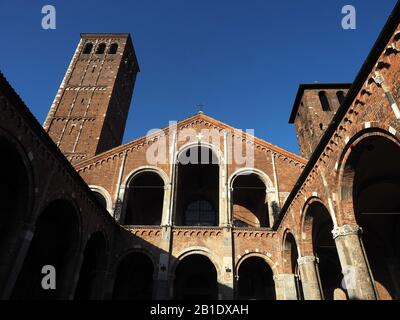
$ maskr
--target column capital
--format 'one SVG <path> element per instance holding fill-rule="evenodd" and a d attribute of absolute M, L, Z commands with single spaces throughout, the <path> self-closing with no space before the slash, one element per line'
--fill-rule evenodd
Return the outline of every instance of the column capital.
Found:
<path fill-rule="evenodd" d="M 319 261 L 319 259 L 317 257 L 313 256 L 302 256 L 304 257 L 299 257 L 297 261 L 299 266 L 300 265 L 301 265 L 313 263 L 318 263 Z"/>
<path fill-rule="evenodd" d="M 274 281 L 282 281 L 288 278 L 293 278 L 294 280 L 295 276 L 295 275 L 291 273 L 280 273 L 282 274 L 277 274 L 273 276 Z"/>
<path fill-rule="evenodd" d="M 358 235 L 362 230 L 358 225 L 354 224 L 345 224 L 347 225 L 340 226 L 336 226 L 332 231 L 333 239 L 335 239 L 338 237 L 350 235 Z"/>

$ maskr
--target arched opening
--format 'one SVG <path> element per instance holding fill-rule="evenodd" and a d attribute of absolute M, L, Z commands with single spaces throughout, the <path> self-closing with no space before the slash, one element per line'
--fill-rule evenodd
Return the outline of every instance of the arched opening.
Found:
<path fill-rule="evenodd" d="M 12 298 L 17 299 L 54 299 L 66 296 L 70 284 L 73 280 L 72 268 L 74 268 L 77 257 L 77 250 L 79 242 L 79 229 L 78 216 L 72 204 L 64 200 L 56 200 L 47 207 L 37 220 L 36 227 L 31 243 L 15 286 Z M 52 290 L 43 290 L 41 283 L 44 276 L 41 269 L 47 265 L 54 266 L 56 273 L 56 289 Z"/>
<path fill-rule="evenodd" d="M 319 95 L 319 97 L 323 112 L 324 111 L 331 111 L 330 105 L 329 102 L 327 95 L 328 94 L 324 91 L 320 91 L 318 95 Z"/>
<path fill-rule="evenodd" d="M 336 94 L 337 98 L 339 102 L 339 104 L 340 106 L 343 102 L 345 98 L 345 95 L 343 91 L 338 91 Z"/>
<path fill-rule="evenodd" d="M 257 174 L 252 173 L 250 174 L 245 174 L 237 176 L 234 180 L 232 186 L 232 207 L 233 221 L 235 226 L 258 227 L 270 227 L 268 212 L 268 205 L 266 197 L 266 187 L 264 183 Z"/>
<path fill-rule="evenodd" d="M 156 172 L 146 171 L 138 174 L 131 179 L 127 186 L 125 193 L 126 205 L 125 218 L 124 225 L 161 225 L 164 196 L 164 180 Z"/>
<path fill-rule="evenodd" d="M 91 43 L 86 43 L 83 50 L 83 54 L 89 54 L 91 53 L 93 48 L 93 44 Z"/>
<path fill-rule="evenodd" d="M 99 192 L 94 190 L 92 190 L 93 193 L 96 198 L 101 206 L 107 209 L 107 201 L 105 197 Z"/>
<path fill-rule="evenodd" d="M 287 273 L 293 274 L 295 278 L 296 292 L 298 301 L 304 299 L 301 281 L 298 263 L 297 261 L 299 257 L 298 252 L 297 244 L 293 234 L 289 232 L 285 235 L 283 250 L 284 248 L 283 254 L 283 258 L 284 268 Z"/>
<path fill-rule="evenodd" d="M 175 299 L 182 300 L 217 300 L 218 296 L 218 291 L 217 272 L 215 267 L 211 261 L 205 256 L 197 254 L 186 256 L 182 261 L 180 261 L 176 269 L 175 274 L 174 291 Z"/>
<path fill-rule="evenodd" d="M 118 45 L 117 43 L 112 43 L 110 46 L 108 53 L 111 54 L 115 54 L 117 53 Z"/>
<path fill-rule="evenodd" d="M 153 291 L 153 279 L 154 267 L 150 258 L 146 254 L 135 252 L 127 255 L 120 263 L 117 270 L 113 291 L 113 300 L 148 300 L 152 299 Z"/>
<path fill-rule="evenodd" d="M 177 198 L 176 203 L 176 209 L 175 224 L 189 226 L 217 226 L 219 222 L 218 220 L 219 206 L 219 162 L 217 157 L 211 149 L 203 146 L 194 146 L 182 152 L 178 158 L 176 189 Z"/>
<path fill-rule="evenodd" d="M 238 272 L 238 300 L 276 300 L 275 291 L 275 287 L 273 277 L 273 273 L 270 267 L 262 257 L 249 257 L 240 264 Z"/>
<path fill-rule="evenodd" d="M 321 284 L 325 300 L 334 300 L 334 293 L 336 289 L 341 289 L 341 283 L 343 278 L 341 266 L 336 247 L 332 234 L 333 224 L 330 214 L 326 207 L 320 201 L 313 201 L 308 207 L 305 218 L 303 232 L 305 232 L 307 236 L 307 240 L 310 240 L 313 250 L 314 255 L 318 258 L 318 267 Z"/>
<path fill-rule="evenodd" d="M 362 237 L 366 253 L 380 299 L 400 299 L 400 165 L 400 149 L 399 144 L 380 135 L 373 135 L 362 140 L 353 147 L 346 164 L 344 174 L 348 179 L 344 179 L 344 190 L 350 191 L 347 195 L 342 193 L 344 200 L 348 195 L 353 201 L 355 217 L 358 225 L 363 229 Z"/>
<path fill-rule="evenodd" d="M 10 257 L 10 251 L 7 243 L 9 239 L 15 236 L 15 230 L 16 224 L 27 212 L 30 200 L 28 172 L 20 155 L 15 146 L 0 136 L 0 164 L 0 265 L 5 264 Z"/>
<path fill-rule="evenodd" d="M 86 245 L 84 253 L 84 257 L 81 268 L 77 285 L 75 292 L 75 299 L 78 300 L 101 299 L 102 295 L 101 290 L 104 279 L 104 275 L 106 268 L 106 240 L 101 232 L 96 232 L 91 236 Z"/>
<path fill-rule="evenodd" d="M 96 53 L 97 54 L 104 54 L 106 48 L 106 44 L 105 43 L 101 43 L 97 46 Z"/>

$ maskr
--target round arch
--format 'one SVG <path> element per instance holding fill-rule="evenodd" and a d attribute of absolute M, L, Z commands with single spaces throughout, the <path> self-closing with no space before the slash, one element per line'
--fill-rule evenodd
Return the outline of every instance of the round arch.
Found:
<path fill-rule="evenodd" d="M 217 272 L 217 279 L 221 279 L 222 275 L 222 269 L 217 256 L 211 252 L 208 248 L 195 246 L 194 247 L 190 247 L 185 249 L 178 253 L 176 258 L 172 266 L 171 270 L 171 274 L 175 275 L 175 272 L 178 265 L 183 259 L 191 255 L 202 255 L 206 257 L 211 261 L 215 268 Z"/>
<path fill-rule="evenodd" d="M 100 186 L 94 185 L 89 185 L 89 188 L 93 191 L 98 193 L 105 198 L 107 212 L 108 211 L 111 215 L 112 211 L 112 199 L 108 191 L 104 188 Z"/>
<path fill-rule="evenodd" d="M 240 257 L 240 258 L 237 262 L 235 268 L 235 274 L 237 275 L 241 264 L 248 258 L 254 257 L 258 257 L 263 259 L 268 265 L 271 268 L 273 275 L 277 275 L 279 273 L 276 267 L 276 263 L 273 262 L 267 255 L 257 252 L 250 252 Z"/>
<path fill-rule="evenodd" d="M 27 252 L 12 295 L 12 299 L 65 299 L 71 293 L 73 280 L 73 274 L 71 271 L 77 266 L 82 241 L 82 237 L 80 220 L 81 216 L 75 202 L 66 200 L 62 198 L 58 198 L 48 203 L 41 212 L 35 223 L 35 230 Z M 57 270 L 56 275 L 56 279 L 57 286 L 55 290 L 43 290 L 41 285 L 42 275 L 41 270 L 44 265 L 52 265 Z"/>
<path fill-rule="evenodd" d="M 196 147 L 203 148 L 201 147 L 210 149 L 213 153 L 213 154 L 217 156 L 219 164 L 220 165 L 224 163 L 224 158 L 220 149 L 215 146 L 212 144 L 206 142 L 200 141 L 196 141 L 198 142 L 190 142 L 183 145 L 182 145 L 176 153 L 175 160 L 178 164 L 179 163 L 179 159 L 183 153 L 192 148 Z"/>
<path fill-rule="evenodd" d="M 155 166 L 140 166 L 131 171 L 126 175 L 124 180 L 123 181 L 122 186 L 126 189 L 130 182 L 131 181 L 138 175 L 145 172 L 150 172 L 157 173 L 161 178 L 164 182 L 165 187 L 166 186 L 170 183 L 170 179 L 166 172 L 160 168 Z"/>
<path fill-rule="evenodd" d="M 303 256 L 315 256 L 318 260 L 318 272 L 323 293 L 326 300 L 333 300 L 336 289 L 341 288 L 341 282 L 343 278 L 341 265 L 338 254 L 335 241 L 334 242 L 332 231 L 334 227 L 334 221 L 329 211 L 322 201 L 322 200 L 316 197 L 311 197 L 304 206 L 301 219 L 301 232 L 300 249 Z"/>
<path fill-rule="evenodd" d="M 218 299 L 219 288 L 221 281 L 221 271 L 213 256 L 207 249 L 201 248 L 191 248 L 178 256 L 177 260 L 174 262 L 171 274 L 173 274 L 173 296 L 177 299 L 200 299 L 213 300 Z"/>
<path fill-rule="evenodd" d="M 340 224 L 358 224 L 363 231 L 361 235 L 364 252 L 379 299 L 392 299 L 399 296 L 400 274 L 397 270 L 400 263 L 400 221 L 399 217 L 400 209 L 400 138 L 397 132 L 389 132 L 375 123 L 375 127 L 361 130 L 354 134 L 347 144 L 341 156 L 340 161 L 338 181 L 338 193 L 340 197 Z"/>
<path fill-rule="evenodd" d="M 235 278 L 236 280 L 235 285 L 236 297 L 240 299 L 263 300 L 276 300 L 276 294 L 274 276 L 278 274 L 275 263 L 274 265 L 269 257 L 261 253 L 251 252 L 240 258 L 235 267 Z"/>
<path fill-rule="evenodd" d="M 170 180 L 167 174 L 160 168 L 153 166 L 142 166 L 130 172 L 126 177 L 122 185 L 121 194 L 120 196 L 123 200 L 122 214 L 120 218 L 120 224 L 143 225 L 161 225 L 167 208 L 164 207 L 164 199 L 166 195 L 166 190 Z M 130 190 L 130 186 L 140 179 L 142 179 L 139 185 Z M 145 211 L 151 212 L 151 214 L 144 215 Z M 145 175 L 147 175 L 147 179 L 143 180 Z M 149 204 L 151 204 L 151 208 L 149 208 Z"/>
<path fill-rule="evenodd" d="M 82 265 L 79 272 L 79 276 L 75 292 L 74 299 L 79 300 L 99 299 L 103 298 L 102 285 L 105 279 L 105 272 L 107 268 L 107 263 L 109 255 L 109 243 L 105 233 L 102 229 L 91 233 L 84 246 Z"/>
<path fill-rule="evenodd" d="M 263 182 L 266 187 L 267 192 L 274 192 L 275 190 L 272 181 L 266 173 L 258 169 L 254 168 L 241 168 L 232 173 L 228 180 L 228 184 L 231 189 L 235 179 L 239 176 L 244 175 L 254 174 L 258 176 Z"/>
<path fill-rule="evenodd" d="M 338 201 L 338 225 L 356 223 L 356 217 L 353 215 L 349 216 L 349 213 L 354 213 L 353 190 L 353 183 L 355 174 L 355 170 L 350 167 L 346 167 L 353 150 L 362 142 L 366 139 L 373 137 L 382 137 L 395 144 L 400 148 L 400 138 L 381 128 L 375 127 L 376 128 L 363 129 L 354 134 L 345 147 L 339 159 L 337 185 L 337 189 L 340 201 Z"/>
<path fill-rule="evenodd" d="M 175 225 L 186 226 L 218 226 L 226 220 L 225 212 L 221 209 L 225 207 L 225 203 L 220 195 L 224 187 L 222 176 L 224 171 L 223 160 L 219 150 L 209 143 L 198 142 L 196 143 L 189 143 L 181 147 L 177 153 L 176 157 L 173 192 L 175 200 L 173 206 L 172 220 Z M 192 150 L 197 151 L 192 154 Z M 207 159 L 203 158 L 206 154 Z"/>
<path fill-rule="evenodd" d="M 147 300 L 152 299 L 154 294 L 153 289 L 154 283 L 153 285 L 154 278 L 157 268 L 153 256 L 145 250 L 141 249 L 130 249 L 121 254 L 112 266 L 112 275 L 113 280 L 112 289 L 112 298 L 118 300 Z"/>
<path fill-rule="evenodd" d="M 234 172 L 228 179 L 229 193 L 229 220 L 234 226 L 259 227 L 272 227 L 274 219 L 278 211 L 278 205 L 276 199 L 275 189 L 270 178 L 261 170 L 253 168 L 241 168 Z M 264 192 L 255 189 L 265 189 Z"/>
<path fill-rule="evenodd" d="M 297 258 L 301 256 L 301 254 L 300 247 L 294 232 L 290 229 L 286 229 L 283 235 L 281 244 L 282 262 L 284 269 L 287 273 L 293 273 L 294 269 L 293 262 L 297 263 Z M 297 256 L 296 261 L 293 260 L 293 255 Z M 287 268 L 287 262 L 291 263 L 290 264 L 290 268 Z M 291 251 L 295 250 L 295 252 Z M 294 244 L 294 249 L 293 247 Z"/>

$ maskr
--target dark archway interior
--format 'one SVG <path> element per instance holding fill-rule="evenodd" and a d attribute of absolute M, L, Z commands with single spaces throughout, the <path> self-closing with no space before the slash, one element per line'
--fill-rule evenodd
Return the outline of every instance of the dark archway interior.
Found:
<path fill-rule="evenodd" d="M 353 200 L 357 222 L 363 229 L 362 237 L 368 259 L 378 290 L 381 299 L 400 299 L 400 170 L 400 149 L 398 145 L 382 136 L 370 136 L 359 143 L 353 150 L 346 165 L 346 170 L 354 172 L 353 193 Z"/>
<path fill-rule="evenodd" d="M 126 193 L 127 205 L 124 224 L 129 225 L 161 225 L 164 196 L 164 181 L 156 172 L 143 172 L 133 178 L 129 184 Z"/>
<path fill-rule="evenodd" d="M 217 226 L 219 222 L 218 220 L 219 204 L 219 168 L 218 159 L 211 149 L 199 146 L 190 148 L 181 154 L 178 160 L 176 194 L 177 192 L 176 211 L 175 224 L 186 226 Z"/>
<path fill-rule="evenodd" d="M 314 255 L 319 259 L 318 268 L 323 292 L 326 300 L 334 300 L 334 290 L 341 287 L 341 283 L 343 278 L 341 266 L 334 239 L 332 234 L 333 224 L 331 217 L 325 206 L 318 202 L 314 202 L 309 206 L 307 214 L 308 219 L 312 219 L 312 235 Z"/>
<path fill-rule="evenodd" d="M 243 261 L 239 268 L 238 274 L 239 278 L 238 283 L 238 298 L 245 300 L 276 300 L 275 291 L 275 287 L 273 277 L 273 272 L 265 260 L 259 257 L 250 257 Z"/>
<path fill-rule="evenodd" d="M 91 237 L 87 243 L 84 253 L 84 260 L 83 260 L 75 293 L 75 300 L 86 300 L 100 298 L 98 291 L 101 287 L 102 276 L 106 269 L 106 242 L 103 235 L 99 232 L 95 232 Z"/>
<path fill-rule="evenodd" d="M 301 282 L 298 264 L 297 260 L 299 259 L 298 252 L 296 241 L 292 233 L 288 233 L 285 238 L 284 251 L 284 256 L 285 262 L 289 266 L 286 268 L 287 272 L 292 273 L 295 277 L 297 297 L 299 301 L 304 299 Z"/>
<path fill-rule="evenodd" d="M 182 260 L 178 265 L 175 272 L 175 278 L 174 289 L 175 299 L 182 300 L 218 300 L 218 291 L 217 272 L 212 262 L 206 257 L 202 255 L 190 255 Z"/>
<path fill-rule="evenodd" d="M 12 144 L 1 138 L 0 139 L 0 154 L 2 155 L 0 158 L 0 255 L 8 250 L 3 247 L 7 238 L 13 235 L 9 233 L 14 231 L 13 226 L 26 212 L 29 201 L 29 182 L 26 168 L 22 160 L 20 155 Z"/>
<path fill-rule="evenodd" d="M 100 192 L 94 191 L 92 190 L 93 193 L 98 201 L 101 205 L 103 207 L 107 209 L 107 202 L 105 198 Z"/>
<path fill-rule="evenodd" d="M 78 217 L 74 208 L 69 202 L 62 200 L 56 200 L 45 209 L 36 222 L 36 229 L 24 262 L 15 286 L 12 298 L 17 299 L 57 299 L 62 289 L 72 281 L 71 275 L 67 274 L 67 270 L 71 269 L 71 262 L 76 260 L 77 249 L 79 241 L 79 232 Z M 41 281 L 44 276 L 41 272 L 44 265 L 50 265 L 55 267 L 56 273 L 56 290 L 42 290 Z"/>
<path fill-rule="evenodd" d="M 113 300 L 148 300 L 152 299 L 153 291 L 153 277 L 154 269 L 153 264 L 150 258 L 144 254 L 140 253 L 132 253 L 123 258 L 118 268 L 114 284 L 113 295 Z"/>
<path fill-rule="evenodd" d="M 270 227 L 268 212 L 268 205 L 266 199 L 266 186 L 257 174 L 247 174 L 245 175 L 241 175 L 235 178 L 232 187 L 233 188 L 232 195 L 232 208 L 234 225 L 239 227 L 243 226 L 250 227 Z"/>

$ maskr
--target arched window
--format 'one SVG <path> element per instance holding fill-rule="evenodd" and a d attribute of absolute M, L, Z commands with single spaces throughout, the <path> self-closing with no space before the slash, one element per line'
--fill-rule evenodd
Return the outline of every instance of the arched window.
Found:
<path fill-rule="evenodd" d="M 83 54 L 90 54 L 93 48 L 93 44 L 91 43 L 87 43 L 84 48 L 83 50 Z"/>
<path fill-rule="evenodd" d="M 324 91 L 320 91 L 319 93 L 319 97 L 323 111 L 331 111 L 331 110 L 327 96 L 326 92 Z"/>
<path fill-rule="evenodd" d="M 100 43 L 97 47 L 96 54 L 104 54 L 106 48 L 106 44 L 104 43 Z"/>
<path fill-rule="evenodd" d="M 252 173 L 250 174 L 243 174 L 236 177 L 233 182 L 232 187 L 232 206 L 233 220 L 239 220 L 244 223 L 249 227 L 269 227 L 270 225 L 269 221 L 268 204 L 266 198 L 266 187 L 264 183 L 257 174 Z"/>
<path fill-rule="evenodd" d="M 187 207 L 185 211 L 185 225 L 192 226 L 212 226 L 216 224 L 216 213 L 211 203 L 205 200 L 197 200 L 190 203 Z"/>
<path fill-rule="evenodd" d="M 340 105 L 342 104 L 345 98 L 345 95 L 343 91 L 338 91 L 336 94 L 338 100 Z"/>
<path fill-rule="evenodd" d="M 95 196 L 99 202 L 102 206 L 102 207 L 107 208 L 107 202 L 105 198 L 101 193 L 96 191 L 92 191 Z"/>
<path fill-rule="evenodd" d="M 112 45 L 111 43 L 108 53 L 111 54 L 115 54 L 117 53 L 118 45 L 117 43 L 113 43 Z"/>
<path fill-rule="evenodd" d="M 129 183 L 126 190 L 126 207 L 124 224 L 129 225 L 161 225 L 163 207 L 164 193 L 164 181 L 157 172 L 149 171 L 144 171 L 134 176 Z"/>
<path fill-rule="evenodd" d="M 178 158 L 176 187 L 176 211 L 174 219 L 174 224 L 182 226 L 203 225 L 208 226 L 212 225 L 217 226 L 219 222 L 218 220 L 219 204 L 219 160 L 215 153 L 209 148 L 205 146 L 193 146 L 180 153 Z"/>

